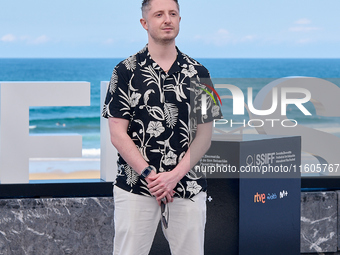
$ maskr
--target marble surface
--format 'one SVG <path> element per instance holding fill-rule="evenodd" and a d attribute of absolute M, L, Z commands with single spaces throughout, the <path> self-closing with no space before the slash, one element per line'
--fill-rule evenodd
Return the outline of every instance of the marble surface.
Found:
<path fill-rule="evenodd" d="M 0 254 L 12 255 L 21 255 L 32 254 L 36 255 L 47 254 L 52 255 L 75 254 L 90 255 L 95 254 L 99 255 L 112 254 L 112 244 L 114 232 L 113 227 L 113 197 L 104 198 L 57 198 L 35 199 L 6 199 L 0 200 Z M 312 254 L 322 254 L 333 255 L 340 254 L 337 250 L 337 246 L 340 245 L 340 230 L 340 223 L 338 219 L 340 215 L 340 191 L 336 192 L 307 192 L 301 193 L 301 254 L 307 255 Z"/>
<path fill-rule="evenodd" d="M 338 197 L 336 192 L 302 192 L 301 195 L 301 253 L 312 253 L 337 252 L 337 239 L 338 231 L 337 233 L 338 215 Z"/>
<path fill-rule="evenodd" d="M 320 252 L 318 253 L 301 253 L 301 255 L 340 255 L 340 252 L 333 252 L 335 253 L 331 252 L 331 253 L 326 252 L 328 253 Z"/>
<path fill-rule="evenodd" d="M 113 198 L 61 198 L 39 199 L 8 199 L 0 200 L 0 254 L 4 254 L 8 255 L 13 254 L 17 255 L 32 254 L 36 255 L 47 254 L 51 255 L 76 254 L 97 254 L 99 255 L 112 254 L 113 242 Z"/>

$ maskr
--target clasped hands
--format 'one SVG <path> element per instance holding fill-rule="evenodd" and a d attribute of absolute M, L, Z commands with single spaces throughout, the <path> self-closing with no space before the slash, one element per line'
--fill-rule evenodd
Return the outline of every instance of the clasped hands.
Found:
<path fill-rule="evenodd" d="M 153 170 L 146 178 L 146 180 L 148 183 L 148 187 L 151 194 L 151 195 L 155 197 L 159 205 L 160 205 L 163 198 L 167 198 L 165 203 L 173 202 L 173 196 L 175 192 L 174 189 L 178 182 L 177 178 L 178 178 L 175 173 L 171 171 L 169 172 L 164 172 L 156 174 Z"/>

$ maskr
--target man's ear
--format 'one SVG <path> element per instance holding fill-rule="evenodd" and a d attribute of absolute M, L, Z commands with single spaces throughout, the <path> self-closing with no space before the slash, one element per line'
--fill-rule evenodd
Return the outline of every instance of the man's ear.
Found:
<path fill-rule="evenodd" d="M 146 20 L 143 18 L 141 18 L 140 21 L 141 24 L 145 30 L 148 30 L 148 28 Z"/>

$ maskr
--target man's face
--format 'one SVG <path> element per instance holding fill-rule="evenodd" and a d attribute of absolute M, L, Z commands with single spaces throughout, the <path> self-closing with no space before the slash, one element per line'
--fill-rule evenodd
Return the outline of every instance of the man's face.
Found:
<path fill-rule="evenodd" d="M 150 4 L 148 9 L 144 12 L 143 18 L 141 19 L 141 23 L 146 30 L 147 30 L 149 35 L 149 39 L 153 40 L 159 43 L 167 43 L 173 41 L 179 33 L 179 24 L 181 19 L 179 13 L 178 7 L 175 1 L 171 0 L 152 0 Z"/>

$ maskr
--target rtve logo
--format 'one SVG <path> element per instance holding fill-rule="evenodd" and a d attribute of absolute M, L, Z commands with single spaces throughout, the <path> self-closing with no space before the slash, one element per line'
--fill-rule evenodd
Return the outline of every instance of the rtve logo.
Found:
<path fill-rule="evenodd" d="M 258 203 L 260 202 L 264 203 L 266 202 L 265 199 L 266 201 L 266 196 L 263 192 L 263 194 L 259 194 L 258 191 L 254 196 L 254 203 Z"/>

